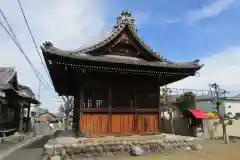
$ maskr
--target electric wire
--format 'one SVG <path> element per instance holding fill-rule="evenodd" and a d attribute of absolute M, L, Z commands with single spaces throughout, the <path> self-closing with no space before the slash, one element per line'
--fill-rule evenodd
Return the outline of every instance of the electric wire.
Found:
<path fill-rule="evenodd" d="M 39 81 L 40 82 L 44 85 L 43 80 L 50 88 L 50 85 L 48 83 L 36 69 L 28 57 L 25 53 L 20 44 L 11 26 L 8 22 L 5 15 L 4 14 L 1 8 L 0 7 L 1 16 L 2 14 L 5 18 L 4 19 L 9 28 L 9 31 L 7 28 L 1 20 L 0 21 L 0 25 L 5 31 L 8 35 L 13 41 L 14 43 L 18 48 L 23 55 L 25 59 L 26 59 L 34 73 Z"/>
<path fill-rule="evenodd" d="M 29 24 L 25 13 L 22 5 L 20 0 L 18 0 L 19 8 L 20 6 L 21 12 L 22 14 L 27 27 L 30 35 L 35 47 L 39 57 L 42 65 L 43 65 L 44 69 L 45 70 L 47 74 L 49 79 L 51 80 L 49 73 L 46 67 L 46 65 L 43 60 L 38 48 L 34 37 L 33 35 Z"/>

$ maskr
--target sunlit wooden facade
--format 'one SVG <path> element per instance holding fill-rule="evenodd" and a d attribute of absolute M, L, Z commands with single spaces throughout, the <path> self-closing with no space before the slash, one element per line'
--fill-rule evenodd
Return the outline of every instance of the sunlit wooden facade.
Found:
<path fill-rule="evenodd" d="M 160 118 L 161 106 L 159 101 L 160 94 L 159 87 L 182 79 L 191 76 L 195 75 L 196 71 L 202 67 L 197 61 L 182 63 L 176 63 L 165 60 L 159 54 L 155 52 L 147 45 L 143 41 L 138 35 L 134 20 L 129 12 L 122 12 L 117 19 L 117 23 L 110 31 L 102 41 L 90 46 L 71 51 L 65 51 L 57 48 L 50 42 L 45 42 L 41 48 L 53 83 L 56 91 L 59 95 L 74 96 L 74 119 L 75 125 L 74 129 L 78 132 L 83 132 L 89 135 L 122 134 L 145 133 L 161 132 Z"/>

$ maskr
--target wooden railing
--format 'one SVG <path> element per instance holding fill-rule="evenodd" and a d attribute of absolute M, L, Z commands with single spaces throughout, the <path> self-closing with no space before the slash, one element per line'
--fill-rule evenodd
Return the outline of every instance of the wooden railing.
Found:
<path fill-rule="evenodd" d="M 175 95 L 179 96 L 185 93 L 186 92 L 192 92 L 197 96 L 210 96 L 211 94 L 212 93 L 208 90 L 205 90 L 191 89 L 174 88 L 168 88 L 171 90 L 171 94 L 174 95 Z"/>

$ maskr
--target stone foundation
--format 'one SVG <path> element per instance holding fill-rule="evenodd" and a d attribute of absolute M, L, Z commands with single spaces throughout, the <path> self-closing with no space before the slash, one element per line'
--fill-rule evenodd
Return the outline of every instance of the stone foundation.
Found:
<path fill-rule="evenodd" d="M 49 141 L 44 147 L 45 151 L 44 159 L 57 160 L 64 159 L 68 160 L 77 158 L 77 159 L 81 158 L 102 157 L 106 157 L 118 155 L 119 156 L 134 155 L 141 150 L 141 154 L 157 153 L 161 153 L 172 152 L 178 150 L 197 150 L 202 149 L 197 140 L 189 137 L 175 136 L 163 136 L 157 135 L 159 136 L 141 136 L 119 137 L 92 138 L 84 138 L 76 139 L 68 137 L 56 140 Z"/>

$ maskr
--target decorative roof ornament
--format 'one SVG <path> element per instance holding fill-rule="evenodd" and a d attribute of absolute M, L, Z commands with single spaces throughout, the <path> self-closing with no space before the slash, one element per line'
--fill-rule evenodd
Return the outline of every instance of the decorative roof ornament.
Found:
<path fill-rule="evenodd" d="M 50 41 L 46 41 L 44 44 L 43 42 L 43 46 L 47 48 L 50 47 L 54 46 L 53 45 Z"/>
<path fill-rule="evenodd" d="M 123 23 L 128 23 L 131 27 L 137 31 L 136 24 L 135 25 L 135 20 L 132 15 L 132 13 L 127 10 L 124 11 L 123 10 L 119 17 L 117 17 L 117 24 L 118 26 L 122 24 Z"/>

